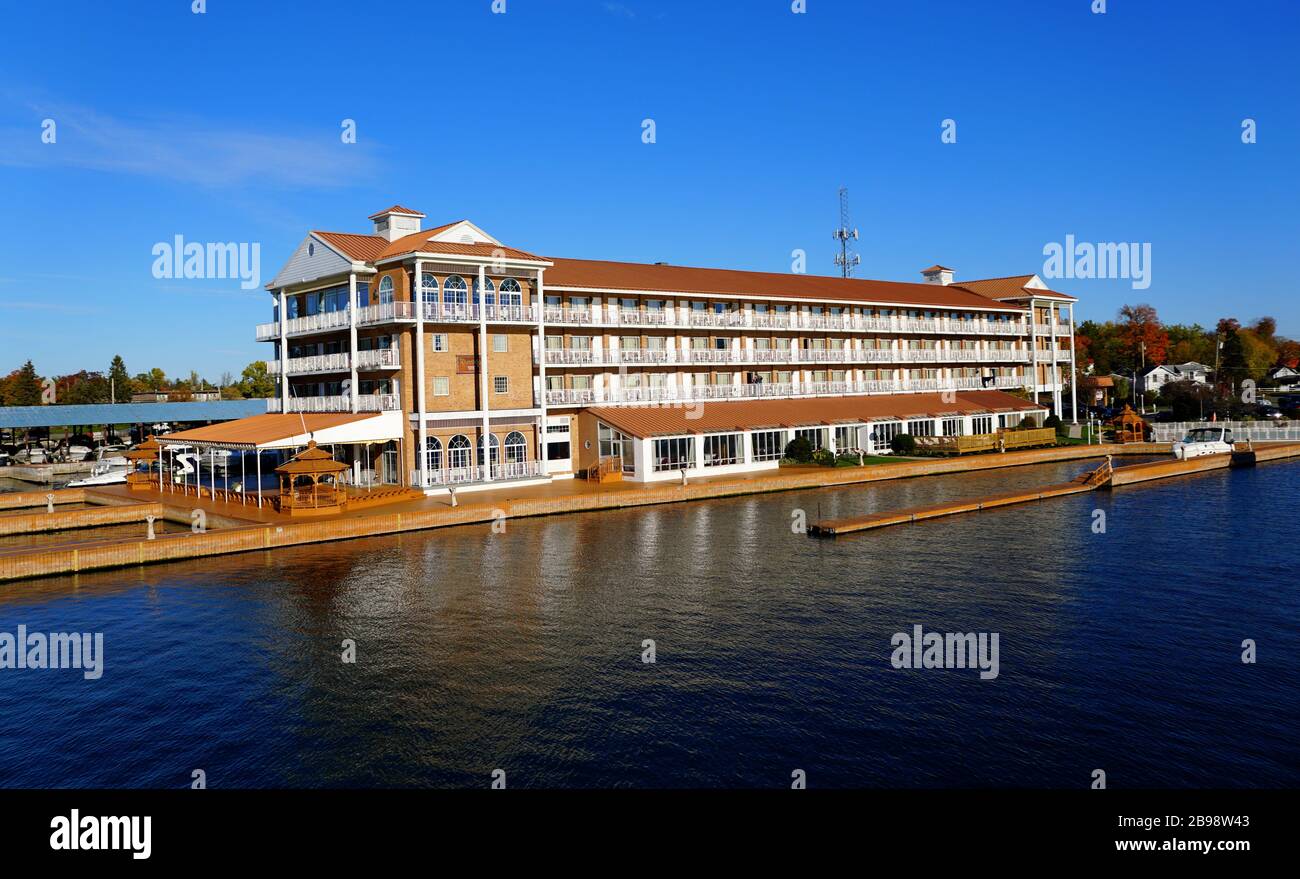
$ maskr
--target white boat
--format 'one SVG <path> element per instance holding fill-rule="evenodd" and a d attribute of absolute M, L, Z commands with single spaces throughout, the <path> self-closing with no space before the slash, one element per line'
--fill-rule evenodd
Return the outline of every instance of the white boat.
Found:
<path fill-rule="evenodd" d="M 1202 427 L 1193 429 L 1180 441 L 1173 443 L 1172 450 L 1175 457 L 1180 460 L 1212 455 L 1229 454 L 1233 451 L 1233 442 L 1231 429 L 1223 427 Z"/>
<path fill-rule="evenodd" d="M 109 447 L 101 447 L 97 453 L 97 458 L 89 477 L 69 482 L 66 486 L 71 488 L 124 483 L 131 466 L 129 460 L 122 454 L 120 449 Z"/>
<path fill-rule="evenodd" d="M 49 463 L 49 458 L 45 450 L 38 446 L 34 446 L 19 451 L 13 457 L 13 463 L 25 465 L 37 465 Z"/>

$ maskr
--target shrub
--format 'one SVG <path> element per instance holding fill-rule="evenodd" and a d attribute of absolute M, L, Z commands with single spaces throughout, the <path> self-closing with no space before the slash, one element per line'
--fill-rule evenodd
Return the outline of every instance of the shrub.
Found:
<path fill-rule="evenodd" d="M 810 455 L 812 462 L 821 466 L 834 466 L 835 462 L 835 455 L 828 449 L 820 449 Z"/>
<path fill-rule="evenodd" d="M 812 460 L 813 452 L 810 441 L 805 437 L 795 437 L 786 446 L 784 452 L 784 457 L 797 463 L 807 463 Z"/>
<path fill-rule="evenodd" d="M 1048 416 L 1044 421 L 1043 428 L 1051 428 L 1055 430 L 1059 433 L 1062 432 L 1063 423 L 1060 417 L 1053 413 Z"/>
<path fill-rule="evenodd" d="M 912 435 L 905 433 L 900 433 L 891 439 L 890 444 L 890 448 L 895 454 L 906 455 L 913 455 L 916 450 L 916 440 Z"/>

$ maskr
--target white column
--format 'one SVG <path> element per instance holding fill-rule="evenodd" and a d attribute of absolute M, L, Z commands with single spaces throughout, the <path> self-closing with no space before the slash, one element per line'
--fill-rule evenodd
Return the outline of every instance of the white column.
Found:
<path fill-rule="evenodd" d="M 1030 377 L 1031 399 L 1036 404 L 1038 400 L 1038 374 L 1037 370 L 1038 360 L 1035 301 L 1031 298 L 1029 305 L 1029 322 L 1031 358 L 1030 367 Z"/>
<path fill-rule="evenodd" d="M 484 465 L 484 479 L 491 482 L 491 444 L 489 410 L 488 353 L 486 291 L 486 265 L 480 265 L 478 271 L 479 302 L 478 306 L 479 318 L 479 374 L 482 417 L 482 434 Z"/>
<path fill-rule="evenodd" d="M 281 413 L 288 413 L 289 387 L 289 380 L 287 368 L 288 353 L 287 346 L 287 299 L 284 289 L 280 288 L 278 295 L 279 327 L 279 341 L 280 355 L 279 359 L 281 380 Z"/>
<path fill-rule="evenodd" d="M 1069 324 L 1070 354 L 1071 398 L 1072 424 L 1078 424 L 1078 401 L 1077 388 L 1078 376 L 1075 351 L 1075 325 L 1073 311 L 1073 303 L 1068 304 Z"/>
<path fill-rule="evenodd" d="M 424 321 L 425 315 L 425 304 L 422 278 L 423 261 L 418 259 L 414 262 L 414 289 L 416 324 L 414 345 L 416 365 L 416 401 L 418 422 L 416 458 L 421 487 L 427 485 L 426 472 L 426 451 L 427 431 L 425 341 Z"/>
<path fill-rule="evenodd" d="M 1054 409 L 1055 414 L 1060 417 L 1063 411 L 1062 400 L 1062 390 L 1060 382 L 1060 372 L 1057 360 L 1058 345 L 1057 340 L 1057 305 L 1052 303 L 1049 310 L 1049 323 L 1051 363 Z"/>
<path fill-rule="evenodd" d="M 539 421 L 539 432 L 537 458 L 540 463 L 542 475 L 549 475 L 547 446 L 546 362 L 544 306 L 544 282 L 543 277 L 544 269 L 538 268 L 534 296 L 537 305 L 537 324 L 539 360 L 539 379 L 540 389 L 538 403 L 541 410 Z"/>
<path fill-rule="evenodd" d="M 358 308 L 357 293 L 357 278 L 355 272 L 349 274 L 349 328 L 350 350 L 349 362 L 350 368 L 350 385 L 349 390 L 351 412 L 356 413 L 359 407 L 359 385 L 357 365 L 358 334 L 357 327 Z"/>

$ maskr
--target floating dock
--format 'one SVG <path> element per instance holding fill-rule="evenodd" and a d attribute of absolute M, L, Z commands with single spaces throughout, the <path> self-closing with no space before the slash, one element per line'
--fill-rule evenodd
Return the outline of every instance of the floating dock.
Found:
<path fill-rule="evenodd" d="M 969 500 L 951 502 L 859 516 L 818 521 L 808 528 L 809 536 L 830 537 L 973 512 L 1158 480 L 1231 468 L 1251 466 L 1258 462 L 1281 460 L 1300 456 L 1300 443 L 1260 446 L 1230 453 L 1183 460 L 1160 461 L 1112 468 L 1109 463 L 1090 474 L 1085 474 L 1070 482 Z"/>
<path fill-rule="evenodd" d="M 794 467 L 743 476 L 694 479 L 687 485 L 623 483 L 595 485 L 582 481 L 482 491 L 452 508 L 445 498 L 430 497 L 305 521 L 291 519 L 268 506 L 263 508 L 155 491 L 130 492 L 125 486 L 0 495 L 0 509 L 6 515 L 32 515 L 30 531 L 43 532 L 62 524 L 86 525 L 110 524 L 120 515 L 110 508 L 162 503 L 164 520 L 188 525 L 195 510 L 203 510 L 208 530 L 162 533 L 149 540 L 140 519 L 140 535 L 0 550 L 0 581 L 93 571 L 351 539 L 377 537 L 451 526 L 490 525 L 499 520 L 615 509 L 795 490 L 868 485 L 880 481 L 1070 461 L 1093 461 L 1110 456 L 1169 454 L 1169 444 L 1134 444 L 1123 446 L 1072 446 L 969 457 L 922 460 L 848 468 Z M 893 524 L 1094 490 L 1076 482 L 972 501 L 942 505 L 923 511 L 903 511 Z M 1260 461 L 1300 455 L 1300 443 L 1256 449 Z M 1155 469 L 1168 464 L 1114 468 L 1127 479 L 1162 478 Z M 1226 454 L 1218 464 L 1206 458 L 1187 463 L 1199 471 L 1229 466 Z M 63 514 L 81 511 L 57 507 L 81 502 L 95 510 L 74 519 Z M 1172 461 L 1175 476 L 1189 471 Z M 48 512 L 49 494 L 54 494 L 55 513 Z"/>

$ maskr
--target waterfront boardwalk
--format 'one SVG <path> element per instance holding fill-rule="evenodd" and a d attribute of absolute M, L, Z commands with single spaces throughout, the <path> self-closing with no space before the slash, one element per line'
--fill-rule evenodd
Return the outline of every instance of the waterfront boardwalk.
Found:
<path fill-rule="evenodd" d="M 1003 507 L 1169 478 L 1225 469 L 1245 462 L 1253 463 L 1300 457 L 1300 444 L 1259 445 L 1244 459 L 1241 453 L 1216 455 L 1183 460 L 1158 461 L 1118 467 L 1104 473 L 1105 468 L 1067 483 L 1051 485 L 1004 494 L 845 518 L 818 521 L 809 527 L 811 536 L 829 537 Z"/>
<path fill-rule="evenodd" d="M 237 553 L 454 526 L 492 523 L 506 519 L 621 508 L 771 492 L 852 485 L 878 481 L 1077 460 L 1094 460 L 1109 455 L 1169 454 L 1168 444 L 1131 444 L 1123 446 L 1071 446 L 959 458 L 914 459 L 898 463 L 839 468 L 795 467 L 742 476 L 691 479 L 690 483 L 591 483 L 581 480 L 563 480 L 540 486 L 510 487 L 460 494 L 458 506 L 452 507 L 447 497 L 425 497 L 309 520 L 295 519 L 274 510 L 150 490 L 132 492 L 122 485 L 83 490 L 75 497 L 97 508 L 160 504 L 167 519 L 189 525 L 195 508 L 205 512 L 207 531 L 158 534 L 155 539 L 135 538 L 85 541 L 78 544 L 11 549 L 0 554 L 0 581 Z M 46 493 L 5 496 L 8 509 L 46 506 Z M 1300 455 L 1300 443 L 1288 447 L 1260 454 L 1260 460 Z"/>

